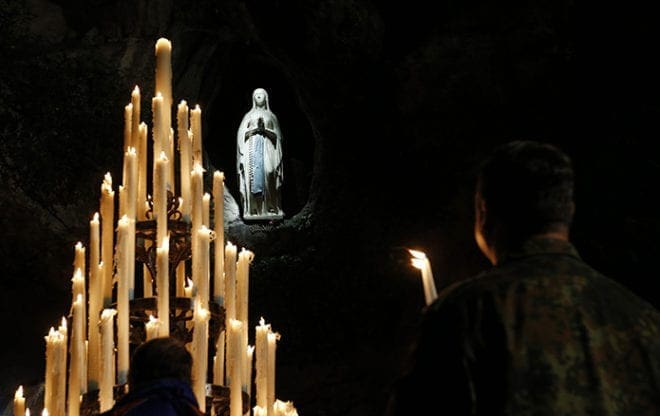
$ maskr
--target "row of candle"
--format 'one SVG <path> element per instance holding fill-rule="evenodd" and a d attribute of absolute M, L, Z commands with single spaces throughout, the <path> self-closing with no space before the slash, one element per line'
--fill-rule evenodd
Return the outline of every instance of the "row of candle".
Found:
<path fill-rule="evenodd" d="M 231 416 L 242 415 L 242 391 L 250 392 L 253 355 L 256 350 L 256 373 L 257 405 L 253 412 L 270 415 L 297 415 L 292 403 L 275 400 L 275 346 L 279 336 L 262 320 L 255 330 L 255 346 L 248 345 L 248 306 L 249 266 L 255 255 L 243 247 L 239 253 L 234 245 L 224 240 L 224 174 L 220 170 L 213 173 L 214 225 L 210 228 L 210 195 L 203 192 L 201 110 L 198 105 L 191 111 L 184 100 L 177 106 L 177 131 L 180 166 L 180 181 L 179 208 L 185 221 L 191 222 L 192 280 L 185 277 L 185 263 L 181 262 L 176 269 L 176 276 L 169 276 L 169 238 L 167 204 L 167 191 L 174 193 L 174 136 L 171 126 L 171 43 L 166 39 L 159 39 L 156 45 L 156 91 L 152 101 L 153 123 L 152 213 L 156 223 L 156 261 L 157 317 L 151 316 L 146 324 L 147 339 L 169 335 L 169 279 L 176 278 L 176 296 L 193 297 L 193 342 L 188 346 L 193 356 L 193 388 L 201 408 L 205 408 L 208 362 L 208 301 L 214 301 L 225 308 L 225 329 L 218 337 L 213 365 L 213 383 L 231 386 Z M 136 86 L 131 95 L 131 102 L 125 107 L 123 181 L 119 188 L 119 212 L 115 218 L 115 194 L 110 173 L 105 174 L 101 185 L 100 208 L 90 221 L 89 254 L 80 242 L 75 247 L 71 318 L 73 328 L 69 338 L 66 317 L 56 331 L 53 327 L 46 338 L 46 376 L 43 414 L 79 416 L 81 396 L 88 391 L 98 389 L 100 411 L 108 410 L 114 404 L 113 389 L 115 385 L 126 383 L 129 363 L 129 302 L 135 297 L 135 266 L 136 222 L 147 220 L 147 125 L 140 121 L 140 89 Z M 20 387 L 15 396 L 14 415 L 29 415 Z M 143 297 L 151 296 L 152 277 L 145 264 Z M 214 241 L 213 294 L 210 293 L 210 242 Z M 116 282 L 116 307 L 112 308 L 112 295 Z M 67 356 L 70 356 L 68 386 L 66 382 Z M 115 324 L 118 332 L 115 346 Z"/>

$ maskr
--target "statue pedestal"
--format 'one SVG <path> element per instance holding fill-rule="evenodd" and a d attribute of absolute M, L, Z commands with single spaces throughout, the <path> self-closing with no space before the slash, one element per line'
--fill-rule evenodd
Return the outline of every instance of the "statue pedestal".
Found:
<path fill-rule="evenodd" d="M 284 214 L 257 214 L 255 215 L 244 215 L 243 218 L 244 221 L 258 221 L 279 220 L 283 220 L 284 216 Z"/>

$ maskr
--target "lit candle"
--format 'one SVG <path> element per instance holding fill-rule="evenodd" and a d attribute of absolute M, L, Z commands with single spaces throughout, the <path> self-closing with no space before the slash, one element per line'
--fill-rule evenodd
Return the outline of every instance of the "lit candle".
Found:
<path fill-rule="evenodd" d="M 131 121 L 131 140 L 129 146 L 136 147 L 139 153 L 139 132 L 141 104 L 141 98 L 140 91 L 137 84 L 132 91 L 131 96 L 131 104 L 132 108 Z M 129 147 L 125 146 L 125 150 Z"/>
<path fill-rule="evenodd" d="M 129 248 L 129 229 L 130 221 L 125 214 L 118 222 L 117 233 L 117 272 L 118 276 L 117 291 L 117 378 L 118 384 L 125 384 L 127 380 L 129 365 L 130 354 L 129 345 L 129 329 L 130 325 L 129 318 L 129 278 L 128 274 L 129 270 L 127 262 L 128 258 L 127 251 Z"/>
<path fill-rule="evenodd" d="M 15 392 L 13 408 L 13 416 L 24 416 L 26 411 L 25 406 L 25 399 L 23 395 L 23 387 L 22 385 L 18 387 L 17 392 Z"/>
<path fill-rule="evenodd" d="M 251 378 L 253 367 L 253 361 L 255 346 L 249 344 L 246 349 L 245 370 L 243 377 L 242 390 L 246 392 L 248 396 L 251 396 Z M 247 325 L 242 325 L 245 327 Z"/>
<path fill-rule="evenodd" d="M 79 243 L 81 245 L 77 246 L 77 253 L 81 253 L 82 260 L 74 262 L 78 265 L 81 264 L 81 267 L 76 266 L 72 279 L 72 302 L 79 296 L 83 299 L 80 313 L 82 321 L 81 320 L 82 327 L 80 330 L 81 341 L 87 339 L 87 334 L 85 328 L 85 324 L 87 321 L 85 301 L 87 297 L 85 285 L 85 278 L 82 271 L 85 270 L 84 257 L 85 259 L 85 248 Z M 86 392 L 87 385 L 86 374 L 86 369 L 81 366 L 81 370 L 85 370 L 80 375 L 82 381 L 81 388 L 83 393 Z M 80 358 L 83 359 L 82 352 Z M 84 367 L 84 360 L 82 364 Z"/>
<path fill-rule="evenodd" d="M 61 416 L 65 415 L 66 379 L 67 345 L 66 326 L 66 321 L 63 317 L 63 323 L 58 330 L 51 328 L 46 340 L 47 345 L 46 350 L 46 380 L 44 394 L 45 407 L 51 415 Z"/>
<path fill-rule="evenodd" d="M 230 416 L 242 416 L 242 388 L 243 358 L 245 354 L 245 350 L 241 343 L 243 322 L 235 319 L 230 319 L 228 329 L 229 330 L 227 344 L 229 360 L 228 361 L 228 379 L 230 386 Z"/>
<path fill-rule="evenodd" d="M 213 378 L 213 384 L 218 385 L 225 385 L 224 374 L 225 352 L 225 330 L 222 330 L 219 335 L 216 342 L 216 352 L 214 357 Z"/>
<path fill-rule="evenodd" d="M 237 247 L 228 241 L 225 248 L 225 299 L 224 303 L 225 305 L 226 321 L 228 324 L 230 319 L 236 319 L 236 271 L 237 263 L 236 265 Z"/>
<path fill-rule="evenodd" d="M 124 113 L 124 152 L 131 146 L 132 136 L 132 124 L 133 106 L 131 102 L 125 106 Z"/>
<path fill-rule="evenodd" d="M 255 333 L 256 375 L 255 383 L 256 391 L 256 405 L 263 409 L 267 409 L 268 379 L 268 334 L 270 331 L 270 324 L 266 324 L 263 317 L 261 317 Z"/>
<path fill-rule="evenodd" d="M 237 288 L 236 297 L 237 301 L 236 308 L 236 313 L 237 319 L 243 322 L 248 322 L 248 309 L 249 287 L 249 266 L 254 258 L 254 254 L 252 251 L 242 248 L 238 256 L 238 260 L 236 272 L 236 282 Z"/>
<path fill-rule="evenodd" d="M 189 132 L 189 110 L 186 101 L 182 100 L 178 105 L 177 116 L 178 140 L 180 156 L 180 178 L 181 196 L 183 200 L 181 211 L 186 221 L 190 220 L 189 216 L 191 211 L 190 203 L 191 199 L 190 192 L 190 176 L 184 173 L 192 171 L 192 141 Z"/>
<path fill-rule="evenodd" d="M 220 171 L 215 171 L 213 177 L 213 189 L 214 215 L 214 229 L 215 233 L 214 246 L 214 286 L 213 300 L 221 306 L 224 306 L 224 292 L 225 288 L 224 275 L 224 184 L 224 173 Z"/>
<path fill-rule="evenodd" d="M 146 337 L 146 341 L 156 338 L 160 336 L 159 332 L 160 332 L 161 323 L 159 319 L 150 314 L 149 317 L 149 321 L 145 323 Z"/>
<path fill-rule="evenodd" d="M 125 214 L 128 218 L 129 222 L 128 238 L 127 243 L 128 245 L 126 254 L 128 258 L 126 261 L 128 269 L 129 299 L 134 299 L 135 275 L 135 246 L 136 236 L 135 223 L 137 218 L 136 214 L 137 208 L 136 204 L 137 200 L 137 191 L 138 181 L 137 162 L 138 164 L 136 149 L 130 146 L 124 155 L 124 174 L 123 181 L 125 196 L 124 195 L 125 203 L 124 201 Z"/>
<path fill-rule="evenodd" d="M 101 194 L 100 211 L 102 223 L 102 228 L 101 259 L 104 264 L 109 265 L 113 265 L 113 255 L 114 247 L 113 243 L 114 237 L 114 192 L 112 188 L 112 179 L 109 171 L 105 176 L 101 188 Z M 112 302 L 112 267 L 105 267 L 102 282 L 104 306 L 109 306 Z"/>
<path fill-rule="evenodd" d="M 193 281 L 197 290 L 197 296 L 202 304 L 203 307 L 208 307 L 210 278 L 209 271 L 209 252 L 210 242 L 212 238 L 212 232 L 203 224 L 196 232 L 194 236 L 196 241 L 193 243 L 196 248 L 196 254 L 193 258 Z"/>
<path fill-rule="evenodd" d="M 201 165 L 203 164 L 202 143 L 202 131 L 201 110 L 200 106 L 196 105 L 194 109 L 190 110 L 191 128 L 193 137 L 192 140 L 192 151 L 193 163 L 198 163 Z"/>
<path fill-rule="evenodd" d="M 413 256 L 412 261 L 413 266 L 421 270 L 424 294 L 425 296 L 426 305 L 430 305 L 437 297 L 437 293 L 429 260 L 423 252 L 415 250 L 409 250 L 410 254 Z"/>
<path fill-rule="evenodd" d="M 156 94 L 152 99 L 152 127 L 153 149 L 153 155 L 158 155 L 162 152 L 166 152 L 166 148 L 167 134 L 164 130 L 164 122 L 163 120 L 165 116 L 164 102 L 162 94 L 160 91 L 156 90 Z"/>
<path fill-rule="evenodd" d="M 275 333 L 270 330 L 267 336 L 268 346 L 268 358 L 267 381 L 267 403 L 268 415 L 273 415 L 273 407 L 275 399 L 275 383 L 276 377 L 275 372 L 276 350 L 277 342 L 280 338 L 279 333 Z"/>
<path fill-rule="evenodd" d="M 84 349 L 85 347 L 83 335 L 84 325 L 83 313 L 84 307 L 84 301 L 82 295 L 78 294 L 72 305 L 73 322 L 70 357 L 68 395 L 68 416 L 78 416 L 80 413 L 80 405 L 81 385 L 86 384 L 82 376 L 84 372 Z"/>
<path fill-rule="evenodd" d="M 146 220 L 147 182 L 147 145 L 148 127 L 143 121 L 139 126 L 139 132 L 137 144 L 136 146 L 138 155 L 138 194 L 136 204 L 138 211 L 138 220 L 142 221 Z"/>
<path fill-rule="evenodd" d="M 210 316 L 208 309 L 204 308 L 198 296 L 195 301 L 195 306 L 193 316 L 194 323 L 192 347 L 193 364 L 192 367 L 192 386 L 200 408 L 205 410 L 206 402 L 206 386 L 208 366 L 208 324 Z"/>
<path fill-rule="evenodd" d="M 154 176 L 154 212 L 157 228 L 156 247 L 161 247 L 165 238 L 167 235 L 168 222 L 167 213 L 167 171 L 169 162 L 165 153 L 161 151 L 159 156 L 156 160 Z"/>
<path fill-rule="evenodd" d="M 204 170 L 201 163 L 195 162 L 193 166 L 193 170 L 190 172 L 191 184 L 191 212 L 192 230 L 198 230 L 204 222 L 203 207 L 203 176 Z M 194 247 L 193 245 L 193 257 L 195 256 Z"/>
<path fill-rule="evenodd" d="M 169 241 L 169 237 L 166 236 L 161 247 L 157 247 L 157 287 L 158 295 L 157 299 L 158 305 L 158 318 L 161 324 L 160 336 L 169 336 L 170 323 L 169 322 Z"/>
<path fill-rule="evenodd" d="M 155 90 L 162 94 L 164 105 L 164 116 L 163 124 L 169 130 L 171 123 L 172 90 L 171 42 L 167 39 L 161 38 L 157 40 L 155 48 L 156 63 L 155 86 Z"/>
<path fill-rule="evenodd" d="M 102 297 L 103 297 L 100 278 L 102 276 L 99 268 L 100 256 L 100 228 L 99 215 L 97 211 L 90 222 L 89 280 L 88 333 L 87 375 L 88 381 L 87 389 L 90 391 L 98 389 L 98 385 L 100 373 L 100 335 L 98 329 L 99 318 L 102 306 Z"/>
<path fill-rule="evenodd" d="M 101 315 L 100 323 L 101 325 L 102 354 L 101 378 L 99 395 L 100 413 L 108 410 L 113 406 L 114 402 L 113 390 L 115 382 L 114 349 L 114 342 L 113 319 L 117 312 L 115 309 L 104 309 Z"/>
<path fill-rule="evenodd" d="M 192 279 L 188 278 L 187 279 L 187 285 L 188 286 L 184 287 L 184 296 L 190 298 L 193 296 L 193 283 Z"/>
<path fill-rule="evenodd" d="M 202 223 L 208 227 L 210 227 L 210 200 L 211 198 L 209 193 L 204 193 L 202 199 Z"/>

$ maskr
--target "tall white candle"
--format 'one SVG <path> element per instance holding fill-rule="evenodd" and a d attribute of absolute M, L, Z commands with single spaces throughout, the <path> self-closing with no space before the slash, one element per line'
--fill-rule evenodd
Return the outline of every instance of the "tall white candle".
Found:
<path fill-rule="evenodd" d="M 216 352 L 214 357 L 213 378 L 213 384 L 218 385 L 225 385 L 224 371 L 225 367 L 225 334 L 226 334 L 225 330 L 222 330 L 219 335 L 216 342 Z"/>
<path fill-rule="evenodd" d="M 137 153 L 135 147 L 130 146 L 124 154 L 124 172 L 123 183 L 125 191 L 125 214 L 127 215 L 129 222 L 127 256 L 129 292 L 129 299 L 134 299 L 135 275 L 135 244 L 136 238 L 135 225 L 137 218 L 136 212 L 137 208 L 136 204 L 137 200 L 138 174 L 138 162 Z"/>
<path fill-rule="evenodd" d="M 171 125 L 171 108 L 173 99 L 172 96 L 172 85 L 171 42 L 167 39 L 161 38 L 157 40 L 155 47 L 156 64 L 155 85 L 155 91 L 162 94 L 164 105 L 164 116 L 163 125 L 167 127 L 168 131 Z"/>
<path fill-rule="evenodd" d="M 76 246 L 76 257 L 81 256 L 81 259 L 76 259 L 75 264 L 74 273 L 72 279 L 72 301 L 73 303 L 79 294 L 83 300 L 80 313 L 82 321 L 81 338 L 83 340 L 87 339 L 87 333 L 85 329 L 85 324 L 87 320 L 85 302 L 87 298 L 87 291 L 85 285 L 85 278 L 84 274 L 85 266 L 85 249 L 80 242 Z M 87 385 L 86 375 L 86 368 L 80 367 L 85 370 L 85 371 L 79 375 L 82 377 L 82 382 L 81 386 L 82 392 L 86 392 Z M 79 358 L 82 360 L 82 356 Z"/>
<path fill-rule="evenodd" d="M 127 251 L 129 247 L 129 241 L 128 243 L 130 221 L 125 214 L 118 222 L 117 233 L 117 245 L 118 249 L 117 258 L 117 272 L 118 276 L 117 291 L 117 378 L 118 384 L 125 384 L 127 380 L 129 365 L 130 354 L 129 345 L 129 329 L 130 325 L 129 318 L 129 278 L 128 274 L 129 270 L 127 262 L 128 258 Z"/>
<path fill-rule="evenodd" d="M 202 303 L 202 307 L 208 307 L 209 298 L 210 274 L 209 252 L 210 242 L 212 238 L 212 232 L 203 224 L 196 233 L 197 240 L 196 244 L 197 250 L 196 257 L 193 258 L 193 281 L 197 289 L 198 297 Z"/>
<path fill-rule="evenodd" d="M 225 302 L 224 300 L 225 307 L 226 321 L 227 325 L 231 319 L 236 319 L 236 269 L 237 247 L 228 241 L 225 248 Z"/>
<path fill-rule="evenodd" d="M 113 390 L 115 382 L 114 347 L 114 329 L 113 325 L 114 317 L 118 312 L 114 309 L 104 309 L 101 315 L 100 323 L 101 327 L 102 353 L 101 378 L 99 395 L 100 413 L 108 410 L 113 406 L 114 402 Z"/>
<path fill-rule="evenodd" d="M 25 399 L 24 394 L 23 387 L 24 386 L 20 385 L 17 390 L 14 397 L 13 410 L 13 416 L 24 416 L 26 408 L 25 407 Z"/>
<path fill-rule="evenodd" d="M 211 197 L 209 193 L 204 193 L 202 199 L 202 222 L 205 226 L 210 227 L 210 203 Z"/>
<path fill-rule="evenodd" d="M 136 203 L 138 220 L 142 221 L 146 219 L 146 215 L 147 187 L 147 148 L 148 126 L 142 121 L 139 126 L 139 131 L 136 148 L 138 155 L 138 194 Z"/>
<path fill-rule="evenodd" d="M 224 306 L 224 292 L 225 288 L 224 275 L 224 194 L 224 173 L 220 171 L 215 171 L 213 177 L 213 189 L 214 215 L 214 228 L 215 233 L 214 246 L 214 283 L 213 300 L 221 306 Z"/>
<path fill-rule="evenodd" d="M 109 172 L 105 176 L 101 188 L 101 192 L 100 211 L 102 223 L 101 236 L 102 236 L 101 251 L 101 259 L 104 264 L 109 266 L 104 268 L 102 284 L 103 292 L 103 300 L 104 306 L 109 306 L 112 302 L 112 270 L 114 246 L 114 191 L 112 188 L 112 178 Z"/>
<path fill-rule="evenodd" d="M 71 339 L 69 374 L 68 397 L 68 416 L 78 416 L 80 413 L 80 404 L 81 386 L 83 382 L 82 376 L 84 368 L 84 351 L 85 347 L 83 335 L 84 325 L 83 313 L 84 307 L 84 300 L 81 294 L 78 294 L 72 305 L 73 325 Z"/>
<path fill-rule="evenodd" d="M 267 387 L 267 403 L 268 415 L 273 415 L 273 407 L 276 395 L 275 390 L 276 375 L 275 372 L 276 368 L 275 364 L 276 360 L 276 350 L 277 342 L 280 338 L 280 334 L 270 331 L 267 336 L 268 342 L 268 352 Z"/>
<path fill-rule="evenodd" d="M 131 146 L 132 134 L 132 124 L 133 106 L 131 102 L 125 106 L 124 111 L 124 152 Z"/>
<path fill-rule="evenodd" d="M 430 305 L 437 297 L 437 293 L 429 260 L 423 252 L 416 250 L 409 250 L 410 254 L 413 256 L 412 261 L 413 266 L 421 270 L 422 280 L 425 299 L 426 305 Z"/>
<path fill-rule="evenodd" d="M 156 219 L 157 229 L 156 247 L 161 247 L 165 238 L 167 235 L 168 224 L 167 211 L 167 180 L 168 160 L 165 152 L 161 152 L 155 162 L 154 183 L 154 214 Z"/>
<path fill-rule="evenodd" d="M 238 257 L 236 276 L 237 286 L 236 300 L 237 298 L 236 313 L 237 319 L 238 319 L 244 322 L 248 322 L 248 310 L 249 288 L 249 266 L 254 258 L 254 253 L 242 247 Z"/>
<path fill-rule="evenodd" d="M 268 391 L 268 334 L 270 331 L 270 324 L 266 324 L 264 319 L 262 316 L 258 324 L 255 329 L 255 343 L 256 365 L 255 383 L 256 391 L 256 405 L 264 409 L 267 408 L 268 401 L 267 397 Z"/>
<path fill-rule="evenodd" d="M 193 153 L 193 163 L 198 163 L 203 166 L 202 128 L 201 109 L 199 105 L 196 105 L 194 109 L 190 111 L 190 120 L 191 128 L 193 135 L 192 145 Z"/>
<path fill-rule="evenodd" d="M 181 211 L 186 221 L 190 221 L 191 205 L 191 201 L 190 176 L 186 173 L 192 171 L 192 141 L 189 132 L 189 110 L 186 101 L 182 100 L 178 105 L 177 116 L 177 124 L 178 140 L 180 156 L 180 178 L 181 196 L 183 200 Z"/>
<path fill-rule="evenodd" d="M 204 192 L 203 183 L 203 176 L 204 170 L 201 164 L 196 161 L 193 165 L 193 169 L 190 173 L 191 183 L 191 212 L 192 230 L 198 230 L 204 222 L 203 207 L 203 196 Z M 193 250 L 193 257 L 195 255 Z"/>
<path fill-rule="evenodd" d="M 100 256 L 100 228 L 99 215 L 97 211 L 90 222 L 89 279 L 89 286 L 88 291 L 89 295 L 88 318 L 88 340 L 87 363 L 88 370 L 87 374 L 88 382 L 87 389 L 90 391 L 98 389 L 98 385 L 100 374 L 100 335 L 98 327 L 103 297 L 101 285 L 101 276 L 99 268 Z"/>
<path fill-rule="evenodd" d="M 242 416 L 242 377 L 244 364 L 243 359 L 246 350 L 242 347 L 241 341 L 243 329 L 243 323 L 235 319 L 230 319 L 228 329 L 228 338 L 227 342 L 228 354 L 228 379 L 230 387 L 230 416 Z"/>
<path fill-rule="evenodd" d="M 52 415 L 64 416 L 65 412 L 66 382 L 67 343 L 66 326 L 66 320 L 63 318 L 63 323 L 58 330 L 51 328 L 46 340 L 47 345 L 46 350 L 46 380 L 44 394 L 44 398 L 45 406 Z"/>
<path fill-rule="evenodd" d="M 131 106 L 132 110 L 131 119 L 131 135 L 130 146 L 137 148 L 139 154 L 139 149 L 138 145 L 139 141 L 139 127 L 140 123 L 141 101 L 140 88 L 136 85 L 131 93 Z M 125 146 L 125 150 L 126 150 L 128 146 Z"/>
<path fill-rule="evenodd" d="M 208 366 L 208 324 L 210 316 L 208 309 L 204 308 L 197 297 L 195 301 L 195 307 L 193 317 L 194 323 L 192 347 L 193 364 L 192 369 L 192 386 L 200 408 L 205 410 L 206 406 L 206 386 Z"/>
<path fill-rule="evenodd" d="M 169 303 L 169 237 L 166 236 L 161 247 L 157 247 L 157 287 L 158 295 L 157 299 L 158 305 L 158 318 L 161 324 L 160 331 L 160 336 L 169 336 L 170 331 L 169 312 L 170 308 Z"/>
<path fill-rule="evenodd" d="M 246 349 L 245 363 L 244 367 L 245 371 L 243 377 L 242 390 L 246 392 L 248 396 L 251 396 L 251 386 L 253 367 L 254 355 L 255 345 L 248 345 Z M 247 325 L 242 325 L 245 327 Z"/>

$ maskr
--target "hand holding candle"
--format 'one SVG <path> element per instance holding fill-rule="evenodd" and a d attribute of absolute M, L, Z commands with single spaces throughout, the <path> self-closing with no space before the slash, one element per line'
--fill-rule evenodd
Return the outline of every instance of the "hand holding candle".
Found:
<path fill-rule="evenodd" d="M 422 275 L 423 287 L 427 307 L 437 298 L 437 294 L 430 263 L 424 252 L 413 250 L 409 250 L 410 254 L 413 256 L 412 261 L 413 266 L 421 270 Z"/>

